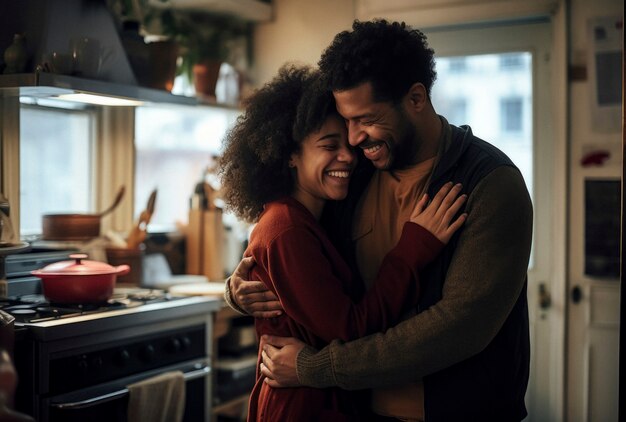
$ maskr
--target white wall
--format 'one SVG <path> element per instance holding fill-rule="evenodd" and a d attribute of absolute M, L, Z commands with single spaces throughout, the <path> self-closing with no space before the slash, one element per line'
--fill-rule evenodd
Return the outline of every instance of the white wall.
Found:
<path fill-rule="evenodd" d="M 257 25 L 254 36 L 254 61 L 251 76 L 251 83 L 257 87 L 270 80 L 277 72 L 281 65 L 288 61 L 295 61 L 315 66 L 323 50 L 329 45 L 336 33 L 350 28 L 354 17 L 354 11 L 353 0 L 273 0 L 274 18 L 271 22 Z"/>

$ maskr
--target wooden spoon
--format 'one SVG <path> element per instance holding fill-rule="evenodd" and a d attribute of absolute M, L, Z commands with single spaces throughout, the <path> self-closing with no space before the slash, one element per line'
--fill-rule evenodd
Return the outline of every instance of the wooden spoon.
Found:
<path fill-rule="evenodd" d="M 114 201 L 108 208 L 101 212 L 96 214 L 97 216 L 102 217 L 108 214 L 114 210 L 120 203 L 124 195 L 125 191 L 125 186 L 121 186 Z"/>

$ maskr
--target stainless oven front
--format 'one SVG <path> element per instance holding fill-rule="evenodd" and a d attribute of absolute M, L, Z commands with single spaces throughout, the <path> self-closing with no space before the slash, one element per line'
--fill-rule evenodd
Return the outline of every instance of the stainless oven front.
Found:
<path fill-rule="evenodd" d="M 110 382 L 91 388 L 47 398 L 42 401 L 42 405 L 46 414 L 42 416 L 50 421 L 78 422 L 93 421 L 109 422 L 114 421 L 126 421 L 129 397 L 129 391 L 127 385 L 155 376 L 165 371 L 182 371 L 185 381 L 185 406 L 184 421 L 200 421 L 207 420 L 207 410 L 205 406 L 207 394 L 207 381 L 210 375 L 211 368 L 209 362 L 201 359 L 161 368 L 123 379 Z"/>
<path fill-rule="evenodd" d="M 118 321 L 108 318 L 95 322 L 85 330 L 73 330 L 70 323 L 56 335 L 49 328 L 34 336 L 32 330 L 26 330 L 15 343 L 15 359 L 20 377 L 16 399 L 17 408 L 34 416 L 38 422 L 105 421 L 126 421 L 129 395 L 127 385 L 170 371 L 181 371 L 185 379 L 185 421 L 211 421 L 211 379 L 212 321 L 210 313 L 181 316 L 175 315 L 168 316 L 167 310 L 162 310 L 159 318 L 149 318 L 147 314 L 132 315 Z"/>

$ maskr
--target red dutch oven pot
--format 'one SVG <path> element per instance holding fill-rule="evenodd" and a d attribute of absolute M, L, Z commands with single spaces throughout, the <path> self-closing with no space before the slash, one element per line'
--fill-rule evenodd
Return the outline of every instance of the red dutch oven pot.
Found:
<path fill-rule="evenodd" d="M 86 260 L 87 254 L 73 254 L 68 256 L 73 261 L 63 261 L 51 264 L 39 270 L 31 271 L 32 274 L 42 279 L 43 292 L 48 301 L 59 303 L 99 303 L 107 301 L 113 294 L 117 276 L 127 274 L 130 270 L 129 265 L 122 265 L 115 267 L 105 263 L 97 261 Z"/>

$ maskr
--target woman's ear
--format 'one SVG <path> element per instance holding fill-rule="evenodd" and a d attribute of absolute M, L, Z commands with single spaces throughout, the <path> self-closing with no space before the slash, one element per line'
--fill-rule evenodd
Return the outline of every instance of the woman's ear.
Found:
<path fill-rule="evenodd" d="M 409 89 L 407 96 L 411 108 L 418 112 L 422 111 L 426 105 L 428 100 L 428 95 L 425 86 L 421 83 L 417 82 L 412 85 Z"/>

